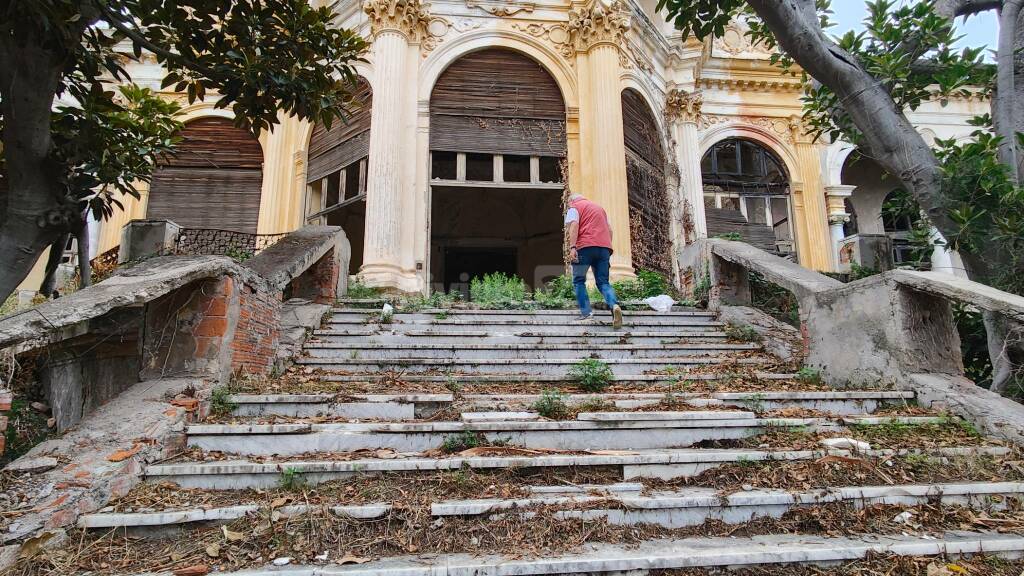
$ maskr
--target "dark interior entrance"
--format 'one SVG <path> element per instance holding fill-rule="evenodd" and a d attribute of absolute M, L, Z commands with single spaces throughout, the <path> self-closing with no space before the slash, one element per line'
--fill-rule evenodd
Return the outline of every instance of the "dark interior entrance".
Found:
<path fill-rule="evenodd" d="M 517 249 L 513 248 L 493 247 L 451 247 L 444 250 L 444 288 L 446 292 L 456 290 L 468 296 L 469 283 L 471 279 L 495 272 L 499 272 L 509 275 L 516 275 L 518 271 Z"/>

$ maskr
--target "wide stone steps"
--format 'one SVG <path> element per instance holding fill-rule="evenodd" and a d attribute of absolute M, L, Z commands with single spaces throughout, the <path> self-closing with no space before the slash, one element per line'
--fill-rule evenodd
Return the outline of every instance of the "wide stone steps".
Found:
<path fill-rule="evenodd" d="M 564 372 L 552 371 L 543 374 L 529 373 L 503 374 L 492 374 L 476 372 L 466 373 L 453 370 L 436 369 L 430 372 L 412 373 L 402 370 L 386 371 L 378 370 L 372 373 L 323 372 L 321 367 L 312 366 L 311 369 L 321 368 L 317 376 L 320 381 L 342 385 L 346 383 L 380 383 L 396 386 L 393 392 L 401 392 L 400 383 L 409 384 L 470 385 L 485 386 L 489 384 L 523 386 L 529 385 L 535 387 L 550 388 L 577 384 Z M 673 366 L 661 373 L 617 375 L 613 374 L 610 382 L 616 385 L 635 385 L 646 388 L 661 385 L 676 387 L 687 381 L 722 382 L 723 386 L 737 377 L 734 371 L 720 368 L 721 364 L 709 365 Z M 792 380 L 798 376 L 794 373 L 761 371 L 753 367 L 751 377 L 764 382 Z M 707 370 L 710 365 L 718 370 Z"/>
<path fill-rule="evenodd" d="M 584 360 L 597 356 L 612 372 L 615 378 L 619 379 L 647 375 L 670 375 L 680 371 L 682 367 L 737 365 L 746 367 L 769 366 L 776 362 L 766 357 L 747 357 L 737 358 L 732 354 L 719 353 L 696 356 L 680 356 L 669 358 L 602 358 L 599 350 L 580 352 L 573 358 L 489 359 L 396 358 L 382 359 L 304 357 L 296 359 L 297 365 L 314 367 L 329 372 L 353 374 L 363 374 L 383 371 L 400 372 L 404 374 L 440 373 L 465 374 L 556 376 L 567 379 L 569 370 Z"/>
<path fill-rule="evenodd" d="M 575 310 L 501 310 L 437 309 L 430 308 L 412 312 L 395 311 L 391 316 L 395 323 L 433 323 L 437 321 L 494 322 L 512 322 L 524 324 L 543 322 L 553 322 L 572 323 L 580 314 Z M 623 319 L 635 325 L 644 325 L 651 322 L 678 324 L 684 324 L 691 321 L 701 322 L 716 321 L 716 315 L 711 312 L 695 309 L 678 309 L 663 313 L 649 310 L 639 311 L 624 310 Z M 381 316 L 381 310 L 362 310 L 335 308 L 328 319 L 328 323 L 343 323 L 377 321 Z M 595 321 L 609 321 L 611 314 L 607 311 L 596 310 Z"/>
<path fill-rule="evenodd" d="M 833 538 L 800 534 L 763 536 L 751 538 L 698 538 L 677 540 L 667 539 L 649 540 L 636 545 L 588 544 L 578 553 L 540 557 L 456 554 L 434 556 L 427 559 L 418 556 L 396 557 L 360 564 L 289 567 L 285 572 L 273 567 L 220 574 L 243 576 L 425 576 L 522 576 L 556 574 L 600 574 L 637 576 L 663 570 L 710 567 L 754 567 L 769 564 L 788 564 L 805 563 L 826 564 L 881 555 L 917 557 L 935 556 L 954 558 L 958 556 L 982 553 L 994 556 L 1017 557 L 1024 551 L 1024 537 L 1013 534 L 957 531 L 926 537 L 900 536 L 872 536 Z"/>
<path fill-rule="evenodd" d="M 386 449 L 402 452 L 421 452 L 440 448 L 453 442 L 573 451 L 649 449 L 683 447 L 714 440 L 736 440 L 755 436 L 774 428 L 801 428 L 811 432 L 844 430 L 848 425 L 918 424 L 943 422 L 943 418 L 929 417 L 758 418 L 750 411 L 718 414 L 711 412 L 667 413 L 640 412 L 635 413 L 579 413 L 577 420 L 561 421 L 507 420 L 503 421 L 398 423 L 390 422 L 346 423 L 228 424 L 191 425 L 187 429 L 188 447 L 244 455 L 299 455 L 314 452 L 345 452 Z"/>
<path fill-rule="evenodd" d="M 857 509 L 875 505 L 915 506 L 932 503 L 947 506 L 975 507 L 987 510 L 1004 510 L 1014 501 L 1024 500 L 1024 482 L 975 482 L 925 485 L 849 486 L 810 491 L 752 490 L 724 493 L 708 488 L 647 491 L 642 483 L 622 483 L 607 485 L 557 486 L 533 486 L 525 490 L 529 494 L 516 498 L 496 498 L 436 501 L 429 504 L 431 516 L 437 518 L 515 513 L 532 514 L 531 509 L 545 507 L 560 519 L 607 520 L 610 525 L 650 524 L 670 528 L 697 526 L 711 520 L 732 524 L 746 523 L 756 518 L 780 518 L 795 507 L 810 507 L 836 503 L 848 504 Z M 156 527 L 199 522 L 221 522 L 233 520 L 265 510 L 273 510 L 285 518 L 299 516 L 325 507 L 338 516 L 362 519 L 382 518 L 394 509 L 393 503 L 347 504 L 336 502 L 271 506 L 264 502 L 220 507 L 183 508 L 135 512 L 106 512 L 83 515 L 78 522 L 79 527 L 88 529 Z"/>
<path fill-rule="evenodd" d="M 763 392 L 723 392 L 707 394 L 680 392 L 675 393 L 617 394 L 567 394 L 560 398 L 565 404 L 572 406 L 590 402 L 628 410 L 675 402 L 707 407 L 733 407 L 759 411 L 768 411 L 792 408 L 816 410 L 836 415 L 872 414 L 881 407 L 902 405 L 914 399 L 914 393 L 904 391 L 844 391 L 810 392 L 767 391 Z M 243 417 L 258 417 L 269 416 L 404 420 L 431 417 L 457 402 L 453 394 L 235 394 L 228 399 L 234 406 L 233 415 Z M 458 401 L 459 405 L 471 407 L 478 411 L 511 411 L 529 409 L 542 397 L 537 394 L 461 394 Z"/>
<path fill-rule="evenodd" d="M 508 359 L 513 360 L 577 360 L 589 350 L 575 343 L 490 344 L 486 343 L 464 344 L 372 344 L 353 342 L 338 343 L 330 342 L 308 342 L 304 348 L 310 358 L 377 360 L 406 359 L 490 360 Z M 602 360 L 621 359 L 670 359 L 693 356 L 727 354 L 736 352 L 760 350 L 760 345 L 749 343 L 667 343 L 645 345 L 608 343 L 592 349 Z"/>
<path fill-rule="evenodd" d="M 942 463 L 947 458 L 974 457 L 1005 457 L 1012 451 L 1003 446 L 980 446 L 927 449 L 874 449 L 854 453 L 847 450 L 822 449 L 810 450 L 712 449 L 674 449 L 571 453 L 519 450 L 496 450 L 497 455 L 430 457 L 414 454 L 393 454 L 388 459 L 342 455 L 333 458 L 259 461 L 233 460 L 154 464 L 147 467 L 145 473 L 148 482 L 173 482 L 186 489 L 268 489 L 278 486 L 285 471 L 301 476 L 304 485 L 311 486 L 330 481 L 377 474 L 452 471 L 464 469 L 490 470 L 614 469 L 623 482 L 642 478 L 664 480 L 694 477 L 704 472 L 726 464 L 769 462 L 808 462 L 831 456 L 875 458 L 917 455 Z"/>
<path fill-rule="evenodd" d="M 489 330 L 462 330 L 458 331 L 420 330 L 395 331 L 370 327 L 360 327 L 341 330 L 316 330 L 310 343 L 358 344 L 368 346 L 383 344 L 404 344 L 424 346 L 439 346 L 533 344 L 563 344 L 595 348 L 615 344 L 652 345 L 721 342 L 728 340 L 725 332 L 712 329 L 691 328 L 674 331 L 670 334 L 641 330 L 590 332 L 585 333 L 549 331 L 541 333 L 512 330 L 493 331 Z"/>

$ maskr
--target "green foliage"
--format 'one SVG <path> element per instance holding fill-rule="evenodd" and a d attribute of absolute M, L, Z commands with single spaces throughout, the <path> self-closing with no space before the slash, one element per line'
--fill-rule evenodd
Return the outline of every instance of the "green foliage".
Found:
<path fill-rule="evenodd" d="M 210 403 L 210 413 L 219 416 L 226 416 L 231 415 L 238 406 L 231 398 L 231 393 L 228 387 L 224 386 L 214 388 L 211 392 Z"/>
<path fill-rule="evenodd" d="M 232 245 L 225 250 L 224 255 L 229 257 L 240 263 L 244 262 L 250 259 L 254 256 L 253 252 Z"/>
<path fill-rule="evenodd" d="M 714 236 L 714 238 L 727 240 L 734 241 L 743 241 L 742 235 L 738 232 L 728 232 L 720 234 Z"/>
<path fill-rule="evenodd" d="M 528 289 L 524 281 L 520 277 L 510 276 L 499 272 L 497 273 L 487 274 L 482 277 L 474 277 L 470 283 L 470 298 L 472 302 L 485 306 L 492 306 L 499 307 L 527 301 Z"/>
<path fill-rule="evenodd" d="M 954 320 L 960 337 L 962 357 L 966 376 L 980 386 L 988 388 L 992 384 L 993 368 L 988 349 L 988 341 L 982 313 L 978 310 L 961 303 L 953 304 Z"/>
<path fill-rule="evenodd" d="M 8 425 L 4 435 L 5 450 L 0 454 L 0 467 L 18 458 L 40 443 L 49 438 L 51 430 L 47 425 L 47 416 L 31 408 L 29 400 L 16 396 L 12 402 L 10 411 L 3 415 L 8 418 Z"/>
<path fill-rule="evenodd" d="M 615 407 L 613 403 L 598 397 L 591 397 L 585 399 L 574 406 L 575 411 L 580 413 L 589 412 L 602 412 L 614 410 Z"/>
<path fill-rule="evenodd" d="M 728 339 L 743 342 L 760 342 L 762 337 L 753 326 L 745 324 L 738 324 L 730 322 L 725 325 L 724 331 Z"/>
<path fill-rule="evenodd" d="M 542 288 L 535 291 L 533 297 L 537 304 L 543 308 L 561 308 L 565 307 L 575 300 L 575 293 L 573 283 L 571 276 L 565 275 L 561 275 L 551 280 Z"/>
<path fill-rule="evenodd" d="M 703 266 L 703 273 L 695 285 L 693 291 L 693 298 L 697 306 L 706 307 L 708 304 L 710 296 L 711 286 L 710 268 L 707 266 Z"/>
<path fill-rule="evenodd" d="M 669 294 L 671 289 L 668 281 L 659 273 L 647 270 L 638 270 L 635 278 L 622 280 L 611 283 L 620 301 L 641 300 L 663 294 Z"/>
<path fill-rule="evenodd" d="M 570 410 L 565 401 L 565 394 L 557 390 L 550 389 L 544 391 L 539 399 L 531 405 L 531 409 L 546 418 L 553 420 L 562 420 L 568 418 L 570 414 Z"/>
<path fill-rule="evenodd" d="M 2 317 L 12 313 L 19 309 L 19 299 L 16 293 L 7 297 L 5 301 L 0 306 L 0 317 Z"/>
<path fill-rule="evenodd" d="M 345 297 L 353 299 L 372 299 L 378 297 L 380 293 L 379 289 L 367 286 L 358 279 L 353 276 L 348 285 L 348 289 Z"/>
<path fill-rule="evenodd" d="M 425 309 L 434 308 L 445 310 L 454 306 L 458 301 L 460 297 L 459 293 L 454 291 L 449 294 L 442 291 L 437 291 L 426 297 L 419 295 L 407 298 L 402 301 L 400 308 L 402 312 L 417 312 Z"/>
<path fill-rule="evenodd" d="M 568 370 L 568 378 L 578 383 L 580 387 L 589 392 L 600 392 L 610 384 L 614 377 L 613 373 L 610 367 L 600 360 L 591 358 L 580 361 Z"/>
<path fill-rule="evenodd" d="M 806 384 L 821 384 L 822 380 L 820 370 L 814 368 L 805 366 L 800 368 L 796 374 L 796 380 L 797 380 Z"/>
<path fill-rule="evenodd" d="M 302 476 L 302 472 L 293 467 L 286 467 L 281 473 L 278 483 L 279 487 L 283 490 L 290 491 L 295 491 L 301 488 L 306 483 Z"/>
<path fill-rule="evenodd" d="M 749 283 L 753 307 L 766 313 L 781 321 L 796 327 L 800 327 L 799 308 L 798 301 L 793 293 L 768 281 L 761 275 L 755 272 L 749 272 Z"/>
<path fill-rule="evenodd" d="M 474 448 L 488 445 L 488 441 L 481 434 L 470 431 L 463 431 L 458 434 L 446 437 L 441 448 L 443 452 L 451 454 L 460 452 Z"/>
<path fill-rule="evenodd" d="M 851 264 L 851 270 L 849 274 L 849 281 L 854 281 L 877 275 L 881 272 L 873 268 L 863 266 L 855 262 Z"/>

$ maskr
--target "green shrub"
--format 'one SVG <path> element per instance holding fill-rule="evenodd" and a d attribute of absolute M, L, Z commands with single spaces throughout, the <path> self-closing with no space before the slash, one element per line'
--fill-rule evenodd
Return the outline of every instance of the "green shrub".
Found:
<path fill-rule="evenodd" d="M 635 278 L 622 280 L 611 283 L 619 300 L 625 301 L 634 300 L 639 300 L 664 294 L 671 294 L 671 289 L 669 283 L 661 274 L 647 270 L 639 270 Z"/>
<path fill-rule="evenodd" d="M 716 235 L 712 238 L 715 238 L 733 241 L 743 241 L 742 235 L 738 232 L 729 232 Z"/>
<path fill-rule="evenodd" d="M 616 408 L 613 403 L 597 397 L 590 397 L 575 405 L 574 408 L 577 413 L 590 412 L 601 412 L 612 411 Z"/>
<path fill-rule="evenodd" d="M 792 326 L 799 328 L 800 324 L 799 313 L 799 306 L 795 295 L 791 292 L 768 281 L 761 275 L 752 271 L 749 275 L 749 283 L 753 307 L 767 313 L 775 318 Z"/>
<path fill-rule="evenodd" d="M 589 392 L 600 392 L 610 384 L 614 377 L 613 373 L 610 367 L 600 360 L 591 358 L 581 361 L 570 368 L 568 374 L 569 378 L 579 384 L 581 388 Z"/>
<path fill-rule="evenodd" d="M 565 307 L 575 300 L 575 293 L 572 278 L 567 275 L 561 275 L 549 281 L 544 287 L 536 290 L 533 295 L 534 299 L 542 308 L 561 308 Z"/>
<path fill-rule="evenodd" d="M 379 296 L 380 292 L 377 288 L 373 288 L 366 285 L 356 278 L 352 278 L 349 283 L 346 295 L 347 298 L 356 299 L 371 299 Z"/>
<path fill-rule="evenodd" d="M 527 286 L 521 278 L 499 273 L 487 274 L 482 277 L 474 277 L 470 284 L 470 301 L 483 305 L 505 305 L 527 301 L 528 290 Z"/>
<path fill-rule="evenodd" d="M 231 415 L 239 405 L 231 400 L 231 393 L 227 387 L 222 386 L 213 389 L 211 392 L 210 403 L 210 412 L 212 415 L 223 416 Z"/>
<path fill-rule="evenodd" d="M 730 322 L 724 326 L 724 331 L 728 339 L 743 342 L 760 342 L 762 337 L 753 326 L 745 324 L 738 324 Z"/>
<path fill-rule="evenodd" d="M 565 394 L 556 390 L 545 390 L 539 399 L 531 405 L 531 409 L 546 418 L 553 420 L 560 420 L 568 418 L 570 414 L 570 410 L 565 402 Z"/>
<path fill-rule="evenodd" d="M 801 382 L 808 384 L 820 384 L 822 380 L 820 370 L 806 366 L 799 369 L 796 375 L 796 379 Z"/>
<path fill-rule="evenodd" d="M 488 445 L 487 440 L 479 433 L 468 431 L 464 431 L 458 434 L 446 437 L 442 445 L 442 451 L 449 454 L 461 452 L 470 449 Z"/>
<path fill-rule="evenodd" d="M 297 469 L 293 467 L 286 467 L 281 473 L 278 483 L 279 487 L 284 490 L 293 491 L 300 489 L 304 484 L 304 479 L 301 472 Z"/>

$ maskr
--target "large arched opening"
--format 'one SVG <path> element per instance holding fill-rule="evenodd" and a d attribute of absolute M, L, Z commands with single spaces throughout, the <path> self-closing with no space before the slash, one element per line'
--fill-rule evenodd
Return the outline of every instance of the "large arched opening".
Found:
<path fill-rule="evenodd" d="M 734 237 L 770 252 L 796 258 L 793 233 L 790 178 L 781 159 L 758 141 L 730 137 L 713 145 L 703 156 L 701 165 L 708 236 Z"/>
<path fill-rule="evenodd" d="M 356 273 L 362 265 L 365 229 L 367 169 L 371 123 L 372 91 L 369 82 L 360 77 L 354 94 L 353 103 L 347 118 L 335 121 L 329 128 L 320 123 L 314 126 L 307 149 L 306 192 L 305 214 L 307 224 L 323 224 L 342 227 L 351 245 L 350 275 Z"/>
<path fill-rule="evenodd" d="M 148 218 L 170 220 L 186 228 L 228 230 L 252 234 L 257 233 L 262 187 L 263 152 L 258 140 L 248 131 L 235 126 L 230 119 L 219 117 L 203 117 L 187 123 L 180 134 L 182 140 L 173 154 L 160 161 L 152 178 L 146 212 Z"/>
<path fill-rule="evenodd" d="M 621 94 L 627 173 L 627 182 L 629 206 L 632 262 L 633 268 L 656 271 L 668 277 L 672 277 L 670 220 L 672 212 L 666 185 L 666 161 L 660 130 L 652 111 L 640 93 L 632 89 L 626 89 Z"/>
<path fill-rule="evenodd" d="M 562 218 L 563 162 L 566 156 L 566 108 L 560 89 L 551 74 L 534 60 L 521 53 L 503 48 L 490 48 L 467 54 L 454 62 L 439 76 L 430 97 L 430 187 L 431 191 L 430 252 L 431 289 L 438 290 L 463 289 L 472 278 L 496 271 L 519 276 L 534 288 L 562 271 Z"/>
<path fill-rule="evenodd" d="M 920 215 L 915 202 L 908 202 L 909 197 L 898 180 L 889 175 L 876 161 L 855 150 L 843 164 L 841 180 L 842 184 L 856 187 L 848 200 L 853 211 L 857 216 L 854 226 L 844 227 L 846 245 L 856 241 L 860 248 L 849 257 L 859 260 L 858 264 L 869 268 L 886 270 L 894 266 L 916 263 L 916 258 L 909 239 Z"/>

